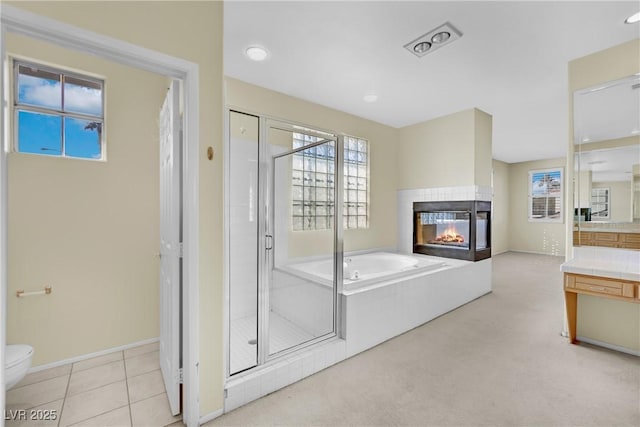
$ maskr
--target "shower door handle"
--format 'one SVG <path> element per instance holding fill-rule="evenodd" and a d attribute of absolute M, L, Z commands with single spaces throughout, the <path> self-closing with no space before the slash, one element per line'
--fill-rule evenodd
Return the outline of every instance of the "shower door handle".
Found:
<path fill-rule="evenodd" d="M 272 250 L 273 248 L 273 236 L 268 234 L 266 234 L 265 237 L 265 249 L 268 250 Z"/>

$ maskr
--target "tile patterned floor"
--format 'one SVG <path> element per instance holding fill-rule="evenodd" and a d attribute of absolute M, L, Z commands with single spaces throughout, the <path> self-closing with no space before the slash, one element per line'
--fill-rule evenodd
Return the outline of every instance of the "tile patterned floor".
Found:
<path fill-rule="evenodd" d="M 257 332 L 257 316 L 254 315 L 231 321 L 230 344 L 230 368 L 233 373 L 255 366 L 257 358 L 257 347 L 255 343 Z M 274 312 L 270 312 L 270 329 L 269 333 L 270 339 L 270 352 L 273 354 L 289 348 L 314 338 L 312 334 L 306 331 Z"/>
<path fill-rule="evenodd" d="M 5 421 L 6 427 L 29 426 L 63 427 L 70 426 L 107 426 L 130 427 L 145 426 L 149 427 L 182 426 L 180 415 L 176 417 L 171 415 L 159 366 L 158 343 L 153 343 L 71 364 L 29 374 L 18 384 L 7 392 L 5 418 L 18 418 Z M 39 415 L 55 415 L 55 419 L 47 420 L 21 420 L 23 413 L 28 418 Z"/>

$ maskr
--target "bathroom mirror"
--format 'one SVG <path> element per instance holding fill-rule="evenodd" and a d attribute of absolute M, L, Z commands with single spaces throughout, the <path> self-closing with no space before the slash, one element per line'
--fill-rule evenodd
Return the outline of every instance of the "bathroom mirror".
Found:
<path fill-rule="evenodd" d="M 575 169 L 574 192 L 574 246 L 591 245 L 584 240 L 586 234 L 581 232 L 640 232 L 640 74 L 601 84 L 597 86 L 580 90 L 574 93 L 574 143 L 575 150 L 574 165 Z M 607 243 L 598 246 L 609 246 Z"/>

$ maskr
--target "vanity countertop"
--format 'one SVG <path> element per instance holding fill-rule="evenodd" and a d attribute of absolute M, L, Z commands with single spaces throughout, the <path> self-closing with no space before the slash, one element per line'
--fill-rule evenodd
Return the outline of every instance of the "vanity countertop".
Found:
<path fill-rule="evenodd" d="M 561 265 L 561 271 L 571 273 L 620 279 L 636 281 L 640 281 L 640 266 L 622 262 L 603 261 L 599 260 L 579 259 L 575 258 Z"/>
<path fill-rule="evenodd" d="M 640 233 L 640 229 L 636 228 L 613 228 L 597 227 L 592 227 L 588 226 L 588 227 L 583 226 L 577 227 L 574 226 L 574 231 L 591 232 L 598 232 L 621 233 Z"/>
<path fill-rule="evenodd" d="M 630 251 L 617 249 L 594 247 L 576 247 L 574 250 L 574 258 L 562 264 L 561 269 L 562 272 L 604 277 L 626 280 L 636 281 L 640 282 L 640 253 L 637 251 Z"/>

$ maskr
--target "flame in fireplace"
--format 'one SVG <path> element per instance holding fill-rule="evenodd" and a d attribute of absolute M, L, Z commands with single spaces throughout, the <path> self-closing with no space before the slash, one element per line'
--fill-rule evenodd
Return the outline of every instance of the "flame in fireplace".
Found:
<path fill-rule="evenodd" d="M 449 243 L 464 243 L 464 236 L 458 234 L 454 226 L 450 226 L 442 233 L 435 238 L 436 242 Z"/>

